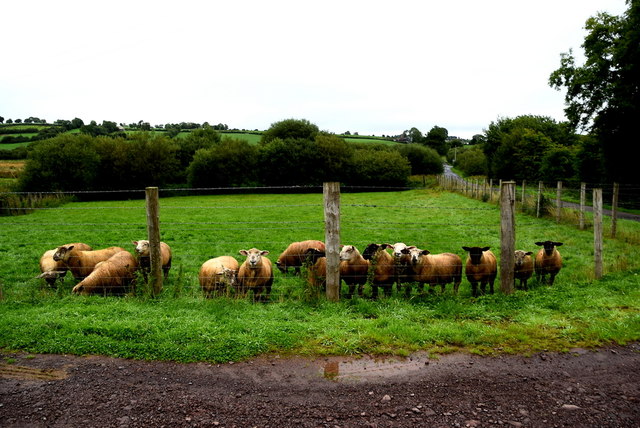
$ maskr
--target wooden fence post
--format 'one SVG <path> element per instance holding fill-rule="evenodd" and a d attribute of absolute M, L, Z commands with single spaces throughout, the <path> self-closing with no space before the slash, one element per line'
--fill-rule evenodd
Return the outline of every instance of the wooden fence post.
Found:
<path fill-rule="evenodd" d="M 490 179 L 489 182 L 489 202 L 492 203 L 493 201 L 493 179 Z"/>
<path fill-rule="evenodd" d="M 526 184 L 526 180 L 523 180 L 522 183 L 522 189 L 521 204 L 521 208 L 524 212 L 525 206 L 526 208 L 525 190 Z"/>
<path fill-rule="evenodd" d="M 603 208 L 602 189 L 593 189 L 593 206 L 594 228 L 594 271 L 596 279 L 601 279 L 603 274 L 603 256 L 602 252 L 603 248 L 603 223 L 602 219 L 603 215 Z"/>
<path fill-rule="evenodd" d="M 541 203 L 542 199 L 543 183 L 542 181 L 539 181 L 537 198 L 536 217 L 538 218 L 540 217 Z"/>
<path fill-rule="evenodd" d="M 159 215 L 159 198 L 158 187 L 146 187 L 146 193 L 147 232 L 149 241 L 150 259 L 150 273 L 149 278 L 152 294 L 153 296 L 157 296 L 162 289 L 163 281 L 160 242 Z"/>
<path fill-rule="evenodd" d="M 339 301 L 340 289 L 339 264 L 340 242 L 340 182 L 324 182 L 323 187 L 324 210 L 325 224 L 326 268 L 326 295 L 328 300 L 333 301 Z"/>
<path fill-rule="evenodd" d="M 586 191 L 586 183 L 582 182 L 581 184 L 580 197 L 580 203 L 579 222 L 579 226 L 580 230 L 584 230 L 585 228 L 585 213 Z"/>
<path fill-rule="evenodd" d="M 616 238 L 617 228 L 617 217 L 618 207 L 619 187 L 619 183 L 614 182 L 613 189 L 612 210 L 612 214 L 611 218 L 612 222 L 611 227 L 611 234 L 612 238 Z"/>
<path fill-rule="evenodd" d="M 512 294 L 514 290 L 514 263 L 515 241 L 515 215 L 514 211 L 515 205 L 515 181 L 502 182 L 500 202 L 501 216 L 501 246 L 500 269 L 500 277 L 501 281 L 500 285 L 501 291 L 505 294 Z"/>
<path fill-rule="evenodd" d="M 562 207 L 562 181 L 558 181 L 557 183 L 556 208 L 557 206 L 556 217 L 556 222 L 560 223 L 561 219 Z"/>

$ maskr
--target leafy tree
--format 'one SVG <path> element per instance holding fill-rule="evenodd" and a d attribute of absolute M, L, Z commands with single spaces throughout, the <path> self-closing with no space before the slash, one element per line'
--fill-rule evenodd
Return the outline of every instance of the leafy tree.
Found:
<path fill-rule="evenodd" d="M 573 126 L 588 129 L 595 134 L 601 146 L 608 179 L 629 182 L 639 182 L 634 167 L 637 159 L 629 153 L 633 144 L 637 139 L 636 125 L 640 112 L 640 36 L 640 0 L 627 0 L 628 8 L 622 16 L 614 16 L 600 12 L 586 21 L 585 28 L 588 32 L 581 47 L 584 49 L 585 63 L 580 66 L 576 65 L 572 50 L 561 54 L 560 67 L 550 75 L 549 84 L 556 89 L 566 89 L 565 100 L 566 104 L 565 113 Z"/>
<path fill-rule="evenodd" d="M 261 146 L 260 155 L 260 177 L 266 185 L 319 185 L 317 171 L 321 167 L 321 155 L 314 141 L 301 138 L 297 139 L 291 138 L 287 139 L 275 138 L 265 145 Z"/>
<path fill-rule="evenodd" d="M 438 152 L 442 156 L 446 155 L 448 149 L 447 144 L 448 130 L 445 128 L 437 126 L 434 126 L 427 134 L 424 140 L 424 143 Z"/>
<path fill-rule="evenodd" d="M 477 134 L 473 135 L 471 140 L 469 143 L 470 145 L 483 144 L 486 140 L 486 139 L 485 135 L 481 134 Z"/>
<path fill-rule="evenodd" d="M 72 128 L 70 129 L 80 129 L 83 125 L 84 127 L 84 122 L 79 118 L 75 118 L 71 120 L 71 124 Z"/>
<path fill-rule="evenodd" d="M 313 141 L 319 132 L 319 128 L 314 124 L 305 119 L 286 119 L 272 124 L 269 129 L 263 132 L 261 139 L 261 144 L 267 144 L 277 138 L 281 140 L 288 140 L 303 139 Z"/>
<path fill-rule="evenodd" d="M 5 118 L 1 116 L 0 117 L 0 124 L 4 123 Z"/>
<path fill-rule="evenodd" d="M 256 146 L 250 145 L 247 141 L 226 137 L 209 148 L 198 149 L 193 156 L 193 160 L 188 168 L 188 184 L 193 187 L 227 187 L 251 185 L 256 185 L 257 172 L 256 167 L 258 160 L 258 152 Z"/>
<path fill-rule="evenodd" d="M 411 174 L 417 175 L 418 174 L 438 174 L 443 173 L 444 169 L 441 157 L 434 149 L 418 144 L 412 143 L 413 144 L 400 145 L 394 146 L 398 152 L 408 160 L 411 166 Z"/>
<path fill-rule="evenodd" d="M 482 175 L 486 175 L 486 157 L 480 145 L 472 145 L 464 149 L 458 151 L 455 166 L 462 171 L 468 176 Z"/>
<path fill-rule="evenodd" d="M 218 132 L 210 128 L 192 130 L 184 139 L 179 140 L 179 147 L 176 155 L 181 169 L 186 172 L 186 168 L 189 166 L 193 159 L 194 154 L 201 149 L 207 149 L 212 147 L 221 141 L 221 137 Z M 166 124 L 165 129 L 167 126 L 171 129 L 178 129 L 181 125 L 174 125 Z"/>
<path fill-rule="evenodd" d="M 354 157 L 354 171 L 352 175 L 345 183 L 352 185 L 371 186 L 403 186 L 407 184 L 411 171 L 411 166 L 408 160 L 397 151 L 392 149 L 378 148 L 370 147 L 372 148 L 359 148 L 355 150 Z"/>
<path fill-rule="evenodd" d="M 557 146 L 552 148 L 545 153 L 541 162 L 540 171 L 540 179 L 544 181 L 549 181 L 553 182 L 561 180 L 566 181 L 575 177 L 575 150 L 568 147 L 561 146 Z"/>

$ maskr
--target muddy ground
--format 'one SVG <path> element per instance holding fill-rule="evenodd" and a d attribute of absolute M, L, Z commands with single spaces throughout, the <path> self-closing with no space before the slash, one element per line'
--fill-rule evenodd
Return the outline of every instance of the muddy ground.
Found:
<path fill-rule="evenodd" d="M 517 356 L 483 357 L 455 354 L 434 359 L 418 354 L 410 359 L 330 358 L 309 359 L 271 356 L 240 363 L 219 365 L 137 361 L 93 356 L 35 355 L 0 352 L 0 427 L 355 427 L 640 427 L 640 343 L 623 347 L 609 347 L 594 351 L 577 349 L 565 354 L 543 353 L 528 357 Z"/>

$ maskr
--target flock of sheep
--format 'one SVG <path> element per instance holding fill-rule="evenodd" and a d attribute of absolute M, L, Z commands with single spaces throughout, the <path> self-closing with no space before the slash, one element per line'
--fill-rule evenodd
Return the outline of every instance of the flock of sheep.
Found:
<path fill-rule="evenodd" d="M 497 259 L 488 247 L 462 247 L 468 254 L 465 265 L 457 254 L 449 253 L 434 254 L 403 243 L 389 244 L 371 244 L 367 246 L 361 254 L 354 245 L 342 245 L 340 253 L 339 275 L 348 288 L 346 298 L 357 292 L 362 297 L 365 284 L 370 283 L 372 298 L 377 298 L 380 287 L 386 295 L 391 295 L 394 283 L 399 293 L 403 288 L 407 296 L 411 295 L 412 284 L 417 283 L 421 292 L 427 283 L 431 290 L 439 284 L 443 293 L 446 285 L 453 282 L 453 292 L 457 294 L 463 271 L 472 288 L 472 296 L 484 294 L 488 284 L 490 293 L 494 293 L 494 284 L 497 274 Z M 45 252 L 40 259 L 41 277 L 51 286 L 69 271 L 78 282 L 71 292 L 77 294 L 124 294 L 129 290 L 138 272 L 147 280 L 150 268 L 149 240 L 133 241 L 136 256 L 118 246 L 94 251 L 89 245 L 81 243 L 67 244 Z M 242 297 L 252 290 L 255 301 L 269 300 L 274 277 L 272 263 L 266 256 L 270 251 L 253 249 L 238 251 L 245 259 L 241 264 L 232 256 L 222 256 L 210 259 L 202 264 L 198 277 L 203 294 L 207 297 L 227 295 L 232 291 Z M 306 267 L 308 283 L 314 287 L 326 287 L 326 245 L 320 240 L 306 240 L 290 244 L 277 259 L 276 266 L 285 275 L 290 267 L 299 274 L 302 266 Z M 527 289 L 527 282 L 535 272 L 538 281 L 552 285 L 562 266 L 562 258 L 557 248 L 562 242 L 544 241 L 534 243 L 542 247 L 533 259 L 533 253 L 519 250 L 514 253 L 514 275 L 521 288 Z M 170 246 L 161 241 L 161 255 L 163 275 L 167 276 L 171 267 L 172 254 Z"/>

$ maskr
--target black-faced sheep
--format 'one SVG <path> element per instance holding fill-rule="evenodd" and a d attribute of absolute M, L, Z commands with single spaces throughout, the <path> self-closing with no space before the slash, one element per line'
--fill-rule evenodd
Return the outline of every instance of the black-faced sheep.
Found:
<path fill-rule="evenodd" d="M 273 281 L 273 273 L 271 261 L 266 256 L 270 251 L 253 248 L 249 250 L 239 250 L 240 254 L 246 256 L 246 260 L 240 265 L 237 277 L 238 281 L 238 289 L 240 294 L 243 295 L 249 290 L 253 290 L 254 299 L 260 301 L 264 301 L 269 299 L 270 294 Z M 264 291 L 265 295 L 261 295 Z"/>
<path fill-rule="evenodd" d="M 537 242 L 535 244 L 542 247 L 535 256 L 535 269 L 536 277 L 539 282 L 545 283 L 546 275 L 549 275 L 548 284 L 553 285 L 556 276 L 562 268 L 562 256 L 556 247 L 562 246 L 563 242 L 545 241 Z"/>
<path fill-rule="evenodd" d="M 490 293 L 494 294 L 494 282 L 497 275 L 497 261 L 495 255 L 490 251 L 490 247 L 471 247 L 463 246 L 462 248 L 469 253 L 465 266 L 465 274 L 472 287 L 472 293 L 473 297 L 478 297 L 478 282 L 483 295 L 485 293 L 486 285 L 489 284 L 490 288 Z"/>
<path fill-rule="evenodd" d="M 121 251 L 127 251 L 123 248 L 119 247 L 111 247 L 99 250 L 80 250 L 72 244 L 58 247 L 52 258 L 56 261 L 62 261 L 71 272 L 75 279 L 81 280 L 87 277 L 93 270 L 96 264 L 100 262 L 108 259 L 113 255 Z"/>
<path fill-rule="evenodd" d="M 239 264 L 237 260 L 230 256 L 221 256 L 207 260 L 202 265 L 199 272 L 199 282 L 205 297 L 224 295 L 228 295 L 229 291 L 236 286 Z"/>
<path fill-rule="evenodd" d="M 438 283 L 441 287 L 441 292 L 444 293 L 446 284 L 450 283 L 454 283 L 454 294 L 457 294 L 462 278 L 462 259 L 457 254 L 449 253 L 432 254 L 427 250 L 422 250 L 415 247 L 409 247 L 404 251 L 408 251 L 411 259 L 411 264 L 414 273 L 413 277 L 415 282 L 418 282 L 420 291 L 422 291 L 424 284 L 429 284 L 432 291 Z M 410 295 L 411 288 L 410 285 L 406 291 L 407 295 Z"/>
<path fill-rule="evenodd" d="M 378 244 L 372 243 L 366 247 L 362 254 L 363 258 L 369 261 L 373 269 L 372 286 L 372 297 L 377 299 L 378 291 L 378 287 L 382 287 L 385 295 L 391 295 L 393 286 L 396 281 L 395 263 L 394 259 L 385 249 L 393 247 L 389 244 Z"/>
<path fill-rule="evenodd" d="M 315 249 L 321 252 L 325 252 L 325 245 L 322 241 L 316 240 L 304 240 L 306 241 L 294 242 L 292 243 L 281 253 L 276 262 L 277 268 L 283 273 L 287 273 L 289 267 L 293 267 L 296 274 L 300 274 L 300 268 L 304 262 L 307 254 L 307 250 L 311 248 Z"/>
<path fill-rule="evenodd" d="M 355 246 L 351 245 L 346 245 L 341 248 L 339 257 L 340 261 L 339 267 L 340 281 L 344 280 L 348 287 L 347 298 L 351 298 L 357 286 L 358 287 L 357 291 L 359 296 L 363 295 L 364 284 L 366 283 L 368 278 L 369 262 L 365 260 Z"/>
<path fill-rule="evenodd" d="M 519 287 L 525 290 L 527 289 L 527 282 L 532 275 L 534 270 L 534 265 L 533 258 L 530 256 L 534 253 L 521 250 L 516 250 L 514 254 L 514 281 L 519 279 Z"/>
<path fill-rule="evenodd" d="M 62 260 L 55 261 L 53 257 L 58 248 L 46 251 L 41 257 L 39 261 L 39 265 L 41 273 L 37 278 L 43 278 L 49 286 L 55 288 L 55 283 L 58 278 L 63 281 L 68 269 Z M 91 246 L 83 243 L 73 243 L 65 245 L 72 245 L 77 249 L 89 251 L 92 250 Z"/>
<path fill-rule="evenodd" d="M 138 258 L 139 267 L 146 282 L 150 270 L 150 245 L 148 240 L 131 241 L 135 247 L 135 251 Z M 160 242 L 161 261 L 163 274 L 164 278 L 167 278 L 171 266 L 172 258 L 172 252 L 170 246 L 164 242 Z"/>
<path fill-rule="evenodd" d="M 72 293 L 86 295 L 90 294 L 113 294 L 117 295 L 126 293 L 133 281 L 135 272 L 137 268 L 137 261 L 135 257 L 127 251 L 123 250 L 112 255 L 109 259 L 97 263 L 93 271 L 73 288 Z"/>
<path fill-rule="evenodd" d="M 305 265 L 307 268 L 307 280 L 310 286 L 316 289 L 321 289 L 326 290 L 326 255 L 324 251 L 321 251 L 315 248 L 309 248 L 306 252 Z"/>

